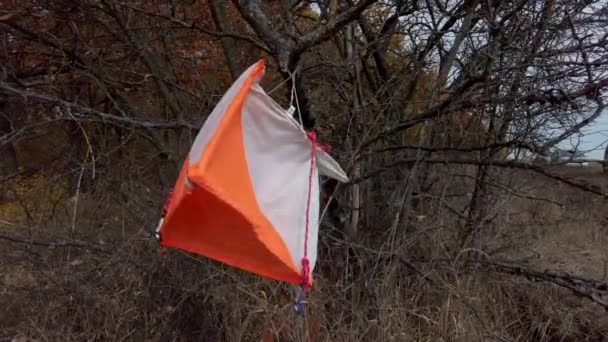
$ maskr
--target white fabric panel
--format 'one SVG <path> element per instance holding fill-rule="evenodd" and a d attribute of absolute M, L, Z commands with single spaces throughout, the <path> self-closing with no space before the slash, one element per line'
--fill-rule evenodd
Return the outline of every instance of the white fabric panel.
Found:
<path fill-rule="evenodd" d="M 244 82 L 257 64 L 254 64 L 244 71 L 225 93 L 206 120 L 203 126 L 199 131 L 189 153 L 190 165 L 194 165 L 200 158 L 203 150 L 215 132 L 224 114 L 231 102 L 238 93 L 243 85 Z"/>
<path fill-rule="evenodd" d="M 306 208 L 310 163 L 311 144 L 306 135 L 272 99 L 267 96 L 259 84 L 255 84 L 245 102 L 242 120 L 246 156 L 250 174 L 258 203 L 263 213 L 273 225 L 287 245 L 295 265 L 301 268 L 301 260 L 304 254 Z M 308 245 L 308 256 L 312 272 L 316 262 L 319 208 L 319 176 L 316 166 L 313 170 Z"/>
<path fill-rule="evenodd" d="M 345 183 L 350 181 L 349 179 L 339 164 L 328 154 L 318 148 L 317 153 L 317 165 L 319 169 L 319 173 L 324 176 L 332 178 Z"/>
<path fill-rule="evenodd" d="M 341 167 L 330 155 L 319 148 L 316 148 L 316 162 L 319 174 L 325 176 L 338 180 L 345 183 L 349 181 L 349 179 Z M 294 117 L 281 107 L 269 96 L 265 92 L 258 82 L 252 86 L 252 91 L 256 92 L 265 99 L 266 104 L 278 115 L 286 117 L 291 125 L 298 130 L 304 133 L 305 132 L 301 125 L 293 118 Z"/>

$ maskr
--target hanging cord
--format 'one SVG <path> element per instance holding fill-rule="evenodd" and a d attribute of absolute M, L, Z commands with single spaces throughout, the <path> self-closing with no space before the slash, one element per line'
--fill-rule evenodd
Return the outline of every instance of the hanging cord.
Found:
<path fill-rule="evenodd" d="M 304 292 L 308 292 L 310 285 L 310 263 L 308 257 L 308 243 L 310 219 L 310 207 L 312 188 L 316 154 L 316 134 L 309 130 L 306 134 L 308 139 L 311 141 L 310 162 L 309 175 L 308 179 L 307 200 L 306 207 L 305 226 L 304 249 L 304 255 L 301 261 L 302 265 L 302 277 L 300 285 Z"/>
<path fill-rule="evenodd" d="M 310 212 L 314 171 L 316 159 L 316 148 L 318 147 L 324 151 L 327 151 L 327 147 L 319 144 L 318 145 L 316 133 L 313 131 L 307 131 L 306 134 L 311 143 L 310 156 L 310 164 L 308 180 L 307 197 L 305 218 L 304 254 L 301 260 L 301 276 L 300 287 L 295 299 L 294 310 L 301 315 L 304 313 L 304 304 L 306 295 L 310 289 L 311 272 L 310 267 L 310 262 L 308 258 L 308 245 L 310 221 Z"/>
<path fill-rule="evenodd" d="M 310 267 L 310 262 L 308 258 L 308 245 L 310 221 L 310 213 L 312 193 L 313 178 L 316 159 L 316 147 L 326 152 L 328 150 L 327 146 L 322 145 L 318 143 L 316 133 L 313 131 L 306 131 L 306 137 L 311 141 L 309 174 L 308 177 L 307 198 L 305 216 L 304 254 L 301 260 L 301 276 L 300 287 L 295 299 L 294 308 L 297 314 L 303 315 L 305 298 L 310 289 L 311 272 Z M 295 97 L 297 107 L 297 93 Z"/>
<path fill-rule="evenodd" d="M 310 165 L 308 181 L 307 201 L 306 208 L 305 227 L 304 250 L 304 255 L 302 259 L 302 273 L 301 286 L 305 293 L 310 289 L 310 263 L 308 257 L 308 243 L 310 219 L 310 205 L 312 194 L 312 189 L 314 170 L 316 159 L 316 148 L 318 147 L 326 153 L 328 149 L 327 146 L 322 145 L 317 142 L 317 134 L 313 131 L 306 131 L 307 138 L 311 141 L 310 161 Z"/>
<path fill-rule="evenodd" d="M 290 105 L 292 108 L 295 100 L 295 108 L 297 111 L 300 124 L 303 129 L 305 127 L 304 126 L 300 108 L 297 94 L 296 79 L 296 75 L 300 67 L 299 64 L 296 69 L 293 72 L 289 71 L 288 72 L 292 84 L 291 88 L 290 97 Z"/>
<path fill-rule="evenodd" d="M 292 81 L 290 104 L 292 107 L 295 101 L 295 108 L 297 111 L 300 124 L 302 128 L 306 133 L 307 138 L 311 141 L 310 160 L 310 164 L 308 182 L 305 223 L 304 254 L 301 263 L 302 268 L 301 273 L 300 290 L 296 298 L 296 304 L 295 308 L 299 313 L 303 312 L 302 301 L 307 293 L 310 289 L 310 262 L 308 258 L 308 245 L 310 218 L 310 207 L 314 170 L 316 158 L 316 148 L 318 147 L 324 151 L 329 149 L 325 146 L 318 144 L 317 140 L 317 136 L 315 132 L 311 130 L 305 130 L 298 99 L 296 85 L 296 74 L 300 66 L 300 64 L 293 72 L 287 71 Z"/>

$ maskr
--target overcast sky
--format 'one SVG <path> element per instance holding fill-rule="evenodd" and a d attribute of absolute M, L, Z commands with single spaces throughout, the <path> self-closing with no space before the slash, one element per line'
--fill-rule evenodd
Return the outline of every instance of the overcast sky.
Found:
<path fill-rule="evenodd" d="M 570 139 L 563 142 L 558 146 L 561 148 L 568 149 L 578 146 L 578 150 L 585 152 L 586 158 L 593 159 L 603 159 L 603 155 L 608 139 L 608 110 L 605 110 L 595 123 L 582 130 L 583 136 L 575 136 Z"/>

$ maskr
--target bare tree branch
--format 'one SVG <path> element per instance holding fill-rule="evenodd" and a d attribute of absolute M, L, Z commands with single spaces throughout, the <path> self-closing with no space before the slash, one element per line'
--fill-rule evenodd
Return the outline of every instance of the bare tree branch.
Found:
<path fill-rule="evenodd" d="M 165 129 L 182 128 L 197 130 L 197 127 L 188 123 L 182 121 L 178 121 L 166 123 L 157 123 L 150 121 L 140 120 L 101 112 L 97 110 L 64 100 L 56 96 L 39 93 L 28 89 L 22 90 L 15 87 L 4 82 L 0 82 L 0 90 L 20 96 L 26 99 L 31 98 L 71 109 L 74 113 L 81 117 L 88 115 L 92 115 L 102 121 L 113 122 L 131 127 L 140 128 L 161 128 Z M 150 115 L 141 114 L 142 117 L 150 117 Z"/>
<path fill-rule="evenodd" d="M 266 52 L 270 52 L 270 48 L 252 37 L 234 32 L 226 31 L 215 31 L 204 27 L 198 24 L 185 22 L 173 16 L 170 16 L 158 13 L 150 12 L 130 4 L 114 1 L 111 2 L 149 16 L 159 17 L 170 21 L 182 27 L 192 29 L 217 38 L 231 38 L 233 39 L 247 42 L 253 45 L 259 49 Z"/>
<path fill-rule="evenodd" d="M 237 60 L 237 54 L 234 42 L 231 37 L 222 37 L 221 39 L 227 63 L 233 80 L 237 78 L 240 73 Z M 225 12 L 225 2 L 218 0 L 210 0 L 210 5 L 213 18 L 216 26 L 220 32 L 229 32 L 228 28 L 229 22 Z"/>
<path fill-rule="evenodd" d="M 347 10 L 332 18 L 326 25 L 319 27 L 311 32 L 306 33 L 305 35 L 299 38 L 292 54 L 298 56 L 308 49 L 318 44 L 327 40 L 338 31 L 350 22 L 357 19 L 361 13 L 378 0 L 360 0 L 354 5 L 350 6 Z"/>
<path fill-rule="evenodd" d="M 413 158 L 409 158 L 392 163 L 365 174 L 359 178 L 350 180 L 350 183 L 359 183 L 372 177 L 375 177 L 382 173 L 390 170 L 399 166 L 412 165 L 417 163 L 442 164 L 477 165 L 483 165 L 504 168 L 508 168 L 526 170 L 532 171 L 551 179 L 557 180 L 573 187 L 608 199 L 608 189 L 602 189 L 595 185 L 574 181 L 563 176 L 551 172 L 547 169 L 547 165 L 543 166 L 511 160 L 481 160 L 458 158 L 431 158 L 427 159 Z M 563 165 L 569 163 L 593 163 L 604 164 L 604 160 L 586 159 L 579 159 L 561 163 L 553 163 L 549 165 Z"/>

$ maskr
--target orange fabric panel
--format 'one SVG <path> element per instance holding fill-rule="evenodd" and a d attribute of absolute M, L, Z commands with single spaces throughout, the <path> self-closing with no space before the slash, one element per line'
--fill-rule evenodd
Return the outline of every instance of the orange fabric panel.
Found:
<path fill-rule="evenodd" d="M 287 248 L 277 232 L 259 209 L 248 172 L 242 131 L 241 109 L 250 86 L 256 77 L 262 73 L 264 65 L 263 61 L 258 63 L 235 98 L 228 107 L 214 135 L 208 143 L 199 161 L 194 165 L 189 166 L 186 160 L 176 186 L 175 193 L 161 232 L 161 243 L 216 259 L 230 265 L 276 279 L 298 284 L 300 277 L 298 269 L 294 264 Z M 186 172 L 194 188 L 186 193 L 184 189 Z"/>
<path fill-rule="evenodd" d="M 184 191 L 185 187 L 177 187 L 161 231 L 161 244 L 168 247 L 173 247 L 221 261 L 229 265 L 276 279 L 294 283 L 300 280 L 298 272 L 287 265 L 275 255 L 271 253 L 259 238 L 251 224 L 244 216 L 212 193 L 201 187 L 195 186 L 189 191 Z M 185 172 L 179 179 L 177 186 L 184 185 Z"/>

